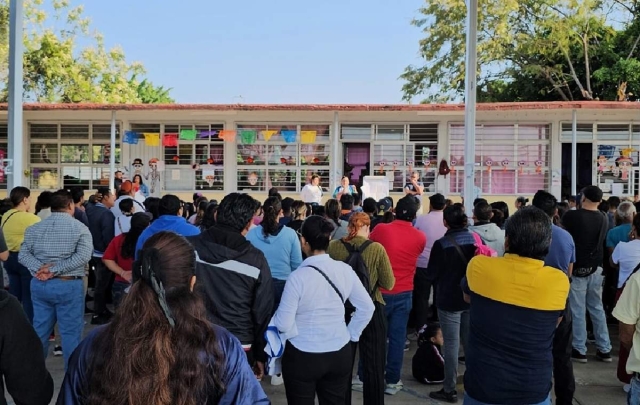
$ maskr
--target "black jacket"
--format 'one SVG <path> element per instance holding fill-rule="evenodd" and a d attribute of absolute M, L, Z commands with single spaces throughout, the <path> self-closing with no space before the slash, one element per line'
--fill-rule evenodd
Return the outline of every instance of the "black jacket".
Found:
<path fill-rule="evenodd" d="M 101 253 L 105 252 L 108 245 L 114 237 L 115 229 L 114 230 L 115 218 L 112 212 L 105 206 L 101 204 L 87 204 L 86 211 L 89 223 L 89 229 L 93 238 L 94 250 Z"/>
<path fill-rule="evenodd" d="M 9 394 L 13 399 L 16 405 L 35 405 L 48 404 L 53 396 L 53 380 L 46 368 L 43 353 L 42 343 L 29 323 L 23 311 L 21 304 L 4 290 L 0 289 L 0 405 L 6 405 L 3 378 Z"/>
<path fill-rule="evenodd" d="M 415 379 L 421 383 L 426 384 L 436 384 L 441 383 L 444 379 L 444 359 L 440 347 L 429 341 L 426 341 L 420 345 L 412 359 L 412 373 Z"/>
<path fill-rule="evenodd" d="M 471 232 L 466 229 L 460 230 L 448 230 L 444 237 L 435 242 L 431 251 L 430 257 L 427 269 L 428 275 L 434 279 L 436 284 L 436 288 L 438 292 L 436 296 L 436 307 L 441 310 L 455 312 L 469 309 L 469 304 L 464 302 L 463 293 L 461 286 L 461 281 L 466 275 L 466 271 L 468 263 L 475 255 L 475 240 Z M 460 248 L 464 256 L 463 258 L 450 240 L 454 240 Z"/>
<path fill-rule="evenodd" d="M 212 322 L 225 328 L 238 338 L 243 345 L 251 345 L 255 359 L 262 361 L 266 359 L 264 334 L 272 315 L 274 298 L 273 282 L 268 264 L 262 252 L 256 248 L 238 232 L 221 225 L 214 225 L 213 227 L 199 235 L 187 238 L 194 246 L 197 256 L 196 279 L 196 288 L 203 296 L 209 317 Z"/>

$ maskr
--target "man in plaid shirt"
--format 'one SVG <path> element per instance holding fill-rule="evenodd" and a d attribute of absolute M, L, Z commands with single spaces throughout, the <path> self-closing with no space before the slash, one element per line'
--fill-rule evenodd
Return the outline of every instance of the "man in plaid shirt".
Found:
<path fill-rule="evenodd" d="M 65 368 L 66 370 L 69 358 L 81 340 L 84 323 L 84 294 L 83 281 L 85 265 L 90 261 L 93 250 L 93 243 L 91 234 L 88 228 L 74 217 L 74 206 L 71 194 L 64 189 L 53 194 L 51 205 L 52 213 L 50 217 L 32 226 L 27 228 L 19 256 L 19 260 L 34 276 L 31 283 L 31 289 L 34 306 L 34 320 L 33 325 L 43 345 L 45 357 L 48 353 L 49 337 L 57 321 L 61 336 Z"/>

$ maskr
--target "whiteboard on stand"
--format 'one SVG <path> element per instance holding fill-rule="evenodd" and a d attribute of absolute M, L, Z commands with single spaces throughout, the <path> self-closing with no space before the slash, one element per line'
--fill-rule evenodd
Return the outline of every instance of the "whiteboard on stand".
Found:
<path fill-rule="evenodd" d="M 361 188 L 363 195 L 363 199 L 371 197 L 378 201 L 381 199 L 389 196 L 389 189 L 390 185 L 389 180 L 386 176 L 365 176 L 363 179 L 363 185 Z"/>

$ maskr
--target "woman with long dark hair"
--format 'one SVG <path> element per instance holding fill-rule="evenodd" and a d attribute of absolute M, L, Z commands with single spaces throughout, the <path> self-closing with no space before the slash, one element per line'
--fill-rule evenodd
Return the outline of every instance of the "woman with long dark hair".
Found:
<path fill-rule="evenodd" d="M 9 197 L 13 208 L 7 211 L 2 217 L 0 223 L 6 242 L 9 252 L 9 257 L 4 264 L 9 280 L 9 292 L 20 301 L 30 323 L 33 323 L 33 304 L 31 298 L 31 290 L 30 288 L 32 276 L 28 269 L 18 261 L 18 257 L 21 246 L 24 239 L 26 229 L 30 226 L 40 221 L 39 217 L 29 212 L 31 205 L 31 193 L 29 189 L 25 187 L 16 187 L 11 190 Z"/>
<path fill-rule="evenodd" d="M 216 221 L 216 215 L 217 209 L 219 205 L 217 200 L 214 199 L 209 202 L 204 212 L 201 222 L 199 226 L 202 231 L 205 231 L 215 225 Z"/>
<path fill-rule="evenodd" d="M 327 252 L 332 259 L 340 261 L 346 261 L 352 251 L 359 251 L 368 271 L 370 292 L 368 291 L 373 300 L 375 308 L 374 315 L 362 334 L 359 345 L 360 357 L 360 364 L 358 368 L 358 378 L 353 382 L 354 386 L 359 385 L 360 390 L 363 390 L 364 403 L 368 405 L 383 404 L 386 386 L 385 379 L 387 323 L 384 309 L 385 303 L 379 289 L 392 290 L 395 284 L 395 279 L 389 258 L 385 249 L 380 243 L 369 241 L 371 219 L 366 213 L 355 213 L 350 218 L 348 228 L 349 234 L 340 240 L 334 240 L 330 242 Z M 350 398 L 348 394 L 346 403 L 351 404 Z"/>
<path fill-rule="evenodd" d="M 82 342 L 71 359 L 58 399 L 58 404 L 115 405 L 134 405 L 265 404 L 269 402 L 246 360 L 246 356 L 238 341 L 225 329 L 211 324 L 207 319 L 204 305 L 200 297 L 193 292 L 195 281 L 195 251 L 186 239 L 172 232 L 160 232 L 147 240 L 133 269 L 133 285 L 110 324 L 94 329 Z"/>
<path fill-rule="evenodd" d="M 273 280 L 274 290 L 274 313 L 280 302 L 285 283 L 291 272 L 298 268 L 302 261 L 302 253 L 300 243 L 296 233 L 293 229 L 280 225 L 279 221 L 282 216 L 282 210 L 281 201 L 277 196 L 273 196 L 266 199 L 263 205 L 263 218 L 261 223 L 247 233 L 246 239 L 263 252 L 270 268 Z"/>
<path fill-rule="evenodd" d="M 331 239 L 340 239 L 346 236 L 348 232 L 348 222 L 339 218 L 342 214 L 342 209 L 341 205 L 339 201 L 335 199 L 329 199 L 325 204 L 325 216 L 334 226 L 334 230 L 331 235 Z"/>
<path fill-rule="evenodd" d="M 141 175 L 137 174 L 133 176 L 133 189 L 136 194 L 139 192 L 144 198 L 148 198 L 149 196 L 149 191 L 147 185 L 144 184 L 143 180 Z"/>
<path fill-rule="evenodd" d="M 126 290 L 131 284 L 132 280 L 132 271 L 135 254 L 135 247 L 140 236 L 145 229 L 150 225 L 151 219 L 151 214 L 147 213 L 136 213 L 131 217 L 130 224 L 130 230 L 115 237 L 109 244 L 104 254 L 102 259 L 107 268 L 116 274 L 112 289 L 113 304 L 116 309 L 119 307 Z"/>
<path fill-rule="evenodd" d="M 334 227 L 328 219 L 318 216 L 312 216 L 306 219 L 299 232 L 302 248 L 308 257 L 287 281 L 280 305 L 272 320 L 280 333 L 289 334 L 296 329 L 298 333 L 287 342 L 282 361 L 282 369 L 288 405 L 313 403 L 313 399 L 317 394 L 320 404 L 344 404 L 348 391 L 348 382 L 352 367 L 352 342 L 357 342 L 363 330 L 369 322 L 374 311 L 374 306 L 368 293 L 352 268 L 345 263 L 332 260 L 326 252 Z M 347 298 L 356 309 L 348 327 L 345 322 L 345 302 Z"/>

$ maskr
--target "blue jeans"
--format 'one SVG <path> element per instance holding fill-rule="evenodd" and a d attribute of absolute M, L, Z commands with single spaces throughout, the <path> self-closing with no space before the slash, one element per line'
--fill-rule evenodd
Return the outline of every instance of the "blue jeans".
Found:
<path fill-rule="evenodd" d="M 628 394 L 627 399 L 627 404 L 630 405 L 640 405 L 640 381 L 637 376 L 634 376 L 631 381 L 630 386 L 631 384 L 631 388 Z"/>
<path fill-rule="evenodd" d="M 126 294 L 125 290 L 132 285 L 131 284 L 117 281 L 114 281 L 112 288 L 112 296 L 114 308 L 117 309 L 120 305 Z"/>
<path fill-rule="evenodd" d="M 81 341 L 84 324 L 84 291 L 82 279 L 74 280 L 65 280 L 54 278 L 44 282 L 34 278 L 31 283 L 31 293 L 34 309 L 34 321 L 33 326 L 43 345 L 45 359 L 48 354 L 49 342 L 49 337 L 57 321 L 63 351 L 65 371 L 67 367 L 69 358 Z"/>
<path fill-rule="evenodd" d="M 464 396 L 464 400 L 463 404 L 466 405 L 494 405 L 492 404 L 486 403 L 478 401 L 472 398 L 471 398 L 466 392 Z M 551 399 L 549 396 L 545 401 L 535 404 L 527 404 L 530 405 L 550 405 L 552 404 Z"/>
<path fill-rule="evenodd" d="M 32 276 L 28 269 L 18 262 L 18 252 L 11 252 L 8 259 L 4 264 L 5 271 L 7 272 L 9 280 L 9 292 L 21 302 L 25 313 L 30 323 L 33 323 L 34 313 L 30 289 Z"/>
<path fill-rule="evenodd" d="M 573 317 L 573 348 L 584 355 L 587 351 L 586 342 L 587 338 L 586 323 L 586 311 L 587 309 L 592 320 L 597 349 L 603 353 L 609 353 L 612 348 L 610 341 L 602 300 L 603 282 L 602 267 L 598 269 L 595 273 L 587 277 L 573 277 L 570 292 L 570 305 Z"/>
<path fill-rule="evenodd" d="M 385 308 L 385 314 L 388 326 L 387 333 L 388 342 L 386 371 L 385 378 L 387 384 L 396 384 L 400 381 L 403 362 L 405 341 L 406 341 L 408 320 L 412 305 L 412 291 L 396 294 L 383 294 L 383 298 L 386 303 Z"/>
<path fill-rule="evenodd" d="M 456 387 L 458 366 L 458 360 L 461 338 L 464 347 L 466 350 L 468 341 L 469 329 L 469 310 L 452 312 L 438 309 L 438 314 L 441 328 L 444 340 L 443 354 L 444 360 L 444 378 L 443 387 L 445 392 L 449 393 L 455 391 Z"/>

